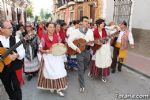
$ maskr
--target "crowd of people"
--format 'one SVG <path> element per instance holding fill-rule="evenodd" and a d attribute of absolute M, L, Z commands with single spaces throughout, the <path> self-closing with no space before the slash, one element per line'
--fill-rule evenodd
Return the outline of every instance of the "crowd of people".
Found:
<path fill-rule="evenodd" d="M 15 45 L 19 41 L 23 42 L 16 46 L 13 50 L 8 56 L 11 60 L 10 64 L 6 64 L 2 61 L 7 58 L 1 57 L 1 62 L 4 66 L 4 68 L 0 67 L 0 78 L 3 84 L 8 95 L 10 100 L 22 100 L 22 96 L 21 87 L 24 83 L 24 79 L 22 77 L 23 72 L 29 82 L 33 77 L 38 76 L 37 85 L 38 89 L 48 90 L 52 93 L 56 92 L 58 95 L 63 97 L 64 95 L 63 91 L 66 90 L 69 84 L 68 83 L 67 70 L 75 70 L 78 72 L 79 90 L 82 94 L 85 90 L 85 84 L 86 80 L 84 78 L 85 70 L 89 69 L 88 77 L 96 77 L 102 80 L 102 82 L 107 82 L 107 79 L 110 74 L 110 72 L 115 73 L 116 71 L 116 66 L 118 65 L 117 69 L 120 73 L 122 70 L 122 66 L 124 59 L 126 56 L 126 52 L 128 45 L 128 40 L 131 47 L 134 48 L 134 42 L 132 34 L 128 28 L 127 22 L 123 21 L 117 26 L 114 22 L 110 22 L 107 26 L 104 19 L 100 19 L 96 20 L 94 24 L 90 24 L 88 16 L 84 16 L 79 20 L 75 20 L 68 25 L 64 21 L 60 23 L 59 21 L 55 23 L 51 22 L 44 23 L 40 22 L 36 24 L 29 22 L 25 23 L 25 25 L 19 23 L 17 27 L 12 24 L 8 21 L 0 21 L 0 47 L 7 48 L 8 50 Z M 53 55 L 52 47 L 60 42 L 64 47 L 68 47 L 77 52 L 76 54 L 70 55 L 66 52 L 61 55 Z M 74 40 L 82 39 L 86 41 L 85 48 L 84 50 L 81 50 L 79 46 L 74 44 Z M 34 34 L 34 37 L 30 38 L 31 39 L 26 39 L 26 37 L 31 35 Z M 91 49 L 98 45 L 99 47 L 96 49 Z M 119 59 L 119 61 L 116 60 Z"/>

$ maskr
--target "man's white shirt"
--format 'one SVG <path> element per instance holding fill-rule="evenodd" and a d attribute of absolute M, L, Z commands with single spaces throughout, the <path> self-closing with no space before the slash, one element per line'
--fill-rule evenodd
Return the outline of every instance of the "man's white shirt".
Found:
<path fill-rule="evenodd" d="M 94 41 L 94 37 L 93 32 L 91 29 L 88 29 L 88 30 L 84 36 L 84 33 L 82 33 L 78 30 L 80 29 L 75 29 L 71 35 L 69 37 L 67 42 L 69 46 L 70 47 L 75 50 L 78 48 L 77 46 L 73 44 L 73 41 L 77 39 L 80 39 L 81 38 L 86 40 L 86 42 L 93 41 Z"/>
<path fill-rule="evenodd" d="M 25 57 L 25 51 L 23 45 L 21 44 L 20 46 L 16 48 L 16 50 L 19 55 L 19 57 L 17 59 L 21 60 L 22 59 Z M 9 38 L 4 37 L 6 36 L 0 35 L 0 40 L 4 48 L 10 48 L 9 42 Z M 20 41 L 21 40 L 17 37 L 15 37 L 16 39 L 16 43 Z"/>

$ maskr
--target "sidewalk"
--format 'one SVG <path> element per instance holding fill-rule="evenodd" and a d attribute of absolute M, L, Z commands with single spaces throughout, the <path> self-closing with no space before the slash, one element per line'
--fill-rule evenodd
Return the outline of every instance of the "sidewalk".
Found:
<path fill-rule="evenodd" d="M 146 57 L 143 56 L 129 51 L 127 52 L 127 56 L 124 63 L 125 67 L 127 67 L 132 70 L 136 71 L 136 72 L 141 74 L 149 78 L 150 78 L 150 58 Z"/>

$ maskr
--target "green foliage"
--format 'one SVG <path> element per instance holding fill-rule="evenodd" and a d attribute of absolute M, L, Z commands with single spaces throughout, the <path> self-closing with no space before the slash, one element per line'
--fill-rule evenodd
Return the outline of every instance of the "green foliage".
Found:
<path fill-rule="evenodd" d="M 40 15 L 42 18 L 43 20 L 45 16 L 44 17 L 45 13 L 43 8 L 42 10 L 41 8 Z"/>
<path fill-rule="evenodd" d="M 46 20 L 50 18 L 52 16 L 51 13 L 48 12 L 48 10 L 41 9 L 40 14 L 41 18 L 45 20 L 46 18 Z"/>
<path fill-rule="evenodd" d="M 35 16 L 35 21 L 39 22 L 43 20 L 42 19 L 40 16 Z"/>
<path fill-rule="evenodd" d="M 45 15 L 45 19 L 48 19 L 52 16 L 50 15 L 52 14 L 48 13 L 46 14 Z"/>
<path fill-rule="evenodd" d="M 26 9 L 27 17 L 33 18 L 31 17 L 33 17 L 33 8 L 30 6 L 29 5 Z"/>

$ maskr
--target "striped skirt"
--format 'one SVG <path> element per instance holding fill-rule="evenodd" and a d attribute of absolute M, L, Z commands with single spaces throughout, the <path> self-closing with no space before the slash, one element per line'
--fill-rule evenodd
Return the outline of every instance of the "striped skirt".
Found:
<path fill-rule="evenodd" d="M 65 90 L 66 89 L 68 84 L 67 79 L 67 77 L 65 77 L 57 79 L 46 79 L 43 74 L 43 68 L 41 68 L 39 72 L 38 83 L 38 87 L 36 88 L 47 90 Z"/>
<path fill-rule="evenodd" d="M 94 77 L 99 77 L 100 75 L 100 77 L 104 76 L 105 77 L 109 76 L 110 72 L 109 67 L 105 68 L 97 68 L 95 64 L 95 61 L 93 59 L 91 62 L 90 71 L 90 75 Z"/>

